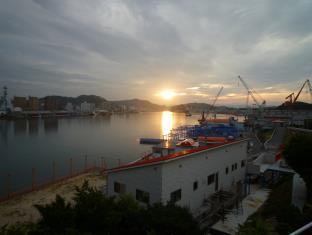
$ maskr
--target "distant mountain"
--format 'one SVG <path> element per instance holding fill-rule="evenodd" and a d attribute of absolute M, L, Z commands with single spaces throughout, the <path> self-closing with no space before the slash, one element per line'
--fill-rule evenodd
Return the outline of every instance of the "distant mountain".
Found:
<path fill-rule="evenodd" d="M 55 96 L 47 96 L 39 99 L 42 101 L 46 100 L 47 99 L 52 99 L 56 101 L 59 108 L 62 109 L 65 107 L 67 103 L 71 103 L 74 105 L 80 106 L 81 103 L 86 102 L 90 103 L 94 103 L 96 107 L 101 107 L 103 103 L 107 102 L 108 101 L 104 98 L 99 96 L 91 95 L 81 95 L 77 97 L 73 97 Z"/>
<path fill-rule="evenodd" d="M 293 110 L 312 110 L 312 104 L 307 103 L 303 102 L 298 102 L 298 101 L 296 102 L 290 106 L 286 106 L 283 104 L 277 107 L 277 109 L 284 110 L 288 109 Z"/>
<path fill-rule="evenodd" d="M 188 104 L 183 104 L 171 106 L 170 109 L 171 111 L 176 112 L 181 112 L 190 111 L 191 113 L 198 112 L 206 111 L 211 109 L 211 105 L 210 104 L 202 103 L 186 103 Z"/>
<path fill-rule="evenodd" d="M 162 111 L 166 109 L 166 106 L 162 105 L 155 104 L 151 102 L 146 100 L 135 99 L 132 99 L 128 100 L 123 100 L 115 101 L 111 101 L 109 102 L 116 106 L 124 106 L 130 109 L 140 111 Z"/>

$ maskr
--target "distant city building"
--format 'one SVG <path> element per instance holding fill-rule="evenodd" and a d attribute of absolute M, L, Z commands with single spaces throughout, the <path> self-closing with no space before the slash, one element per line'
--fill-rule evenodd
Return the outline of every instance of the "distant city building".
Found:
<path fill-rule="evenodd" d="M 70 102 L 66 104 L 65 109 L 65 110 L 69 112 L 73 112 L 74 110 L 74 106 L 73 108 L 72 102 L 71 104 Z"/>
<path fill-rule="evenodd" d="M 95 104 L 93 103 L 92 103 L 85 102 L 81 103 L 81 112 L 87 113 L 94 112 L 95 110 Z"/>
<path fill-rule="evenodd" d="M 58 101 L 55 97 L 46 97 L 45 99 L 44 108 L 45 110 L 52 111 L 59 110 L 59 106 Z"/>
<path fill-rule="evenodd" d="M 28 99 L 27 104 L 28 102 L 28 106 L 27 109 L 32 111 L 36 111 L 39 110 L 39 99 L 37 97 L 33 97 L 29 96 Z"/>
<path fill-rule="evenodd" d="M 25 110 L 27 110 L 28 105 L 26 97 L 22 97 L 14 96 L 12 103 L 13 103 L 14 108 L 20 108 L 24 111 Z"/>
<path fill-rule="evenodd" d="M 23 111 L 34 111 L 39 110 L 39 99 L 36 97 L 29 96 L 28 99 L 25 97 L 19 97 L 15 96 L 12 101 L 14 108 L 19 108 Z"/>
<path fill-rule="evenodd" d="M 75 113 L 76 112 L 80 112 L 81 110 L 81 109 L 79 105 L 75 105 L 74 108 Z"/>

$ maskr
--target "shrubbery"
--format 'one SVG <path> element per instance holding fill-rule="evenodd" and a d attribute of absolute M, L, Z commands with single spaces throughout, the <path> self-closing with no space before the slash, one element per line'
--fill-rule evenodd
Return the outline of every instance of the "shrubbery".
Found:
<path fill-rule="evenodd" d="M 36 224 L 25 224 L 2 228 L 0 234 L 7 235 L 11 234 L 16 235 L 28 234 L 32 235 L 43 234 L 100 234 L 118 235 L 127 234 L 127 235 L 134 234 L 138 235 L 143 234 L 149 235 L 160 234 L 164 235 L 185 234 L 202 234 L 198 224 L 193 218 L 188 209 L 171 204 L 166 205 L 158 204 L 151 205 L 144 207 L 140 205 L 130 195 L 123 195 L 119 197 L 106 197 L 98 190 L 89 186 L 86 181 L 81 188 L 76 188 L 76 193 L 72 203 L 68 203 L 58 195 L 53 203 L 45 205 L 35 205 L 43 218 Z"/>

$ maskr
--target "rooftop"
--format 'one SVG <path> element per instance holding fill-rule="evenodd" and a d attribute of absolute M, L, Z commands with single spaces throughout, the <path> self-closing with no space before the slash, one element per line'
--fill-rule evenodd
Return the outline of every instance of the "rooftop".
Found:
<path fill-rule="evenodd" d="M 206 145 L 202 146 L 194 147 L 184 147 L 186 148 L 177 147 L 175 148 L 175 152 L 170 154 L 164 155 L 163 156 L 159 155 L 151 154 L 146 156 L 131 163 L 123 165 L 110 169 L 109 168 L 109 172 L 114 172 L 133 168 L 156 164 L 160 164 L 164 162 L 170 161 L 182 158 L 192 154 L 197 153 L 204 151 L 211 150 L 219 148 L 224 147 L 249 140 L 246 138 L 241 138 L 239 139 L 233 140 L 229 140 L 225 142 L 219 143 L 210 143 Z M 172 145 L 170 144 L 170 148 L 168 149 L 172 149 Z M 162 149 L 162 146 L 158 147 Z"/>

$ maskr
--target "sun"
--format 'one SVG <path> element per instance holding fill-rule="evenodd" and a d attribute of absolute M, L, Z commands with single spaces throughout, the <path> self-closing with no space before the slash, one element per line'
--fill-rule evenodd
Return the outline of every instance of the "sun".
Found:
<path fill-rule="evenodd" d="M 175 96 L 175 92 L 171 90 L 164 90 L 160 92 L 160 96 L 164 99 L 166 100 L 170 100 Z"/>

